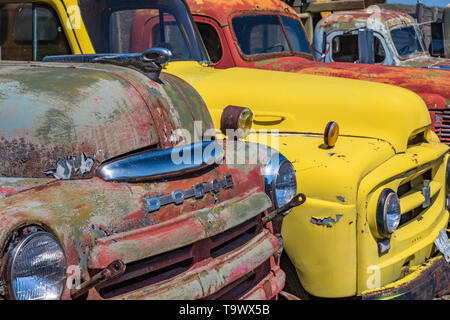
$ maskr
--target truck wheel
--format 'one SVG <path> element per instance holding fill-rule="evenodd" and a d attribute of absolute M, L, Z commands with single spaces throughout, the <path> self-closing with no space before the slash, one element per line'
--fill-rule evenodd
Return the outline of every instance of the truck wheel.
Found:
<path fill-rule="evenodd" d="M 285 272 L 286 276 L 285 291 L 286 291 L 294 295 L 303 300 L 310 300 L 311 297 L 306 291 L 301 284 L 299 280 L 294 266 L 284 251 L 281 257 L 281 269 Z"/>

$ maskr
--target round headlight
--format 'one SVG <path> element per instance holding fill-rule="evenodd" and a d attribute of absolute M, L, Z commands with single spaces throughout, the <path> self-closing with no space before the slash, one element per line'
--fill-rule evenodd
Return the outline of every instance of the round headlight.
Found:
<path fill-rule="evenodd" d="M 384 236 L 388 236 L 394 232 L 398 228 L 400 221 L 401 215 L 400 206 L 400 202 L 398 197 L 396 193 L 391 189 L 384 189 L 381 193 L 378 201 L 377 210 L 376 217 L 377 215 L 377 224 L 380 235 Z"/>
<path fill-rule="evenodd" d="M 64 289 L 66 277 L 66 258 L 63 250 L 57 239 L 52 234 L 45 232 L 36 232 L 22 237 L 14 247 L 10 253 L 8 263 L 8 271 L 9 289 L 11 298 L 18 300 L 54 300 L 60 298 Z"/>
<path fill-rule="evenodd" d="M 271 158 L 264 169 L 265 185 L 266 192 L 272 200 L 274 207 L 277 208 L 284 206 L 292 200 L 297 193 L 297 183 L 295 171 L 291 162 L 286 159 L 283 155 L 276 153 Z"/>

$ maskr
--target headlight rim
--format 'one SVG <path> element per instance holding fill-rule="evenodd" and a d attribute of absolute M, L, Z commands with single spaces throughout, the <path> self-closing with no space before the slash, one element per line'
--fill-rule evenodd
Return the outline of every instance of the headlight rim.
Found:
<path fill-rule="evenodd" d="M 285 156 L 278 152 L 273 154 L 266 164 L 265 167 L 264 177 L 266 194 L 271 198 L 272 204 L 272 209 L 277 209 L 280 207 L 278 203 L 275 191 L 276 189 L 276 184 L 280 169 L 285 162 L 290 163 L 295 175 L 295 169 L 291 161 L 288 160 Z M 297 177 L 295 177 L 295 187 L 294 198 L 298 190 Z M 278 166 L 275 167 L 274 162 L 278 163 Z"/>
<path fill-rule="evenodd" d="M 6 252 L 6 261 L 5 268 L 3 273 L 3 277 L 7 283 L 7 295 L 8 299 L 13 300 L 18 300 L 16 294 L 15 290 L 13 288 L 13 280 L 12 276 L 13 266 L 15 259 L 23 247 L 34 238 L 38 236 L 44 235 L 48 236 L 54 240 L 59 247 L 62 252 L 64 256 L 64 270 L 67 271 L 67 257 L 64 248 L 59 240 L 53 233 L 40 229 L 37 231 L 31 232 L 27 234 L 22 234 L 17 237 L 12 245 Z M 59 299 L 60 299 L 64 292 L 64 287 L 60 294 Z"/>
<path fill-rule="evenodd" d="M 387 224 L 387 211 L 384 209 L 388 202 L 390 196 L 395 196 L 397 200 L 399 208 L 399 216 L 401 219 L 401 215 L 400 200 L 396 192 L 389 188 L 384 188 L 381 192 L 378 198 L 377 206 L 376 211 L 376 220 L 377 230 L 380 235 L 385 238 L 389 238 L 396 230 L 398 230 L 399 225 L 392 231 Z"/>

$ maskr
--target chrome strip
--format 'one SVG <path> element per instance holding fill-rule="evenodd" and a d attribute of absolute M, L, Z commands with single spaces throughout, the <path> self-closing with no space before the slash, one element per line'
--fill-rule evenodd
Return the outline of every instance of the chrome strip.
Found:
<path fill-rule="evenodd" d="M 223 151 L 221 146 L 213 141 L 204 141 L 196 143 L 162 150 L 153 150 L 132 155 L 105 163 L 100 166 L 98 170 L 99 176 L 106 181 L 131 181 L 162 178 L 166 178 L 200 169 L 216 163 L 220 163 L 223 158 Z"/>

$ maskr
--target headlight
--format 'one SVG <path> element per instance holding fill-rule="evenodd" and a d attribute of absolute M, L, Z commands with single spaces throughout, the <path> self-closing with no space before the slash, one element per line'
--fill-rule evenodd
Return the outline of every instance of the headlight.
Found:
<path fill-rule="evenodd" d="M 66 259 L 63 250 L 58 241 L 52 234 L 45 232 L 36 232 L 22 237 L 12 249 L 9 254 L 7 268 L 7 275 L 10 298 L 18 300 L 52 300 L 60 298 L 64 289 L 66 277 Z"/>
<path fill-rule="evenodd" d="M 264 169 L 265 185 L 265 191 L 272 200 L 274 208 L 279 208 L 290 202 L 297 193 L 297 184 L 295 171 L 290 161 L 289 161 L 282 155 L 276 152 L 267 163 Z"/>
<path fill-rule="evenodd" d="M 388 236 L 396 230 L 399 225 L 401 216 L 400 203 L 397 194 L 393 190 L 389 189 L 384 189 L 381 193 L 378 201 L 376 217 L 377 221 L 378 231 L 382 236 Z"/>

